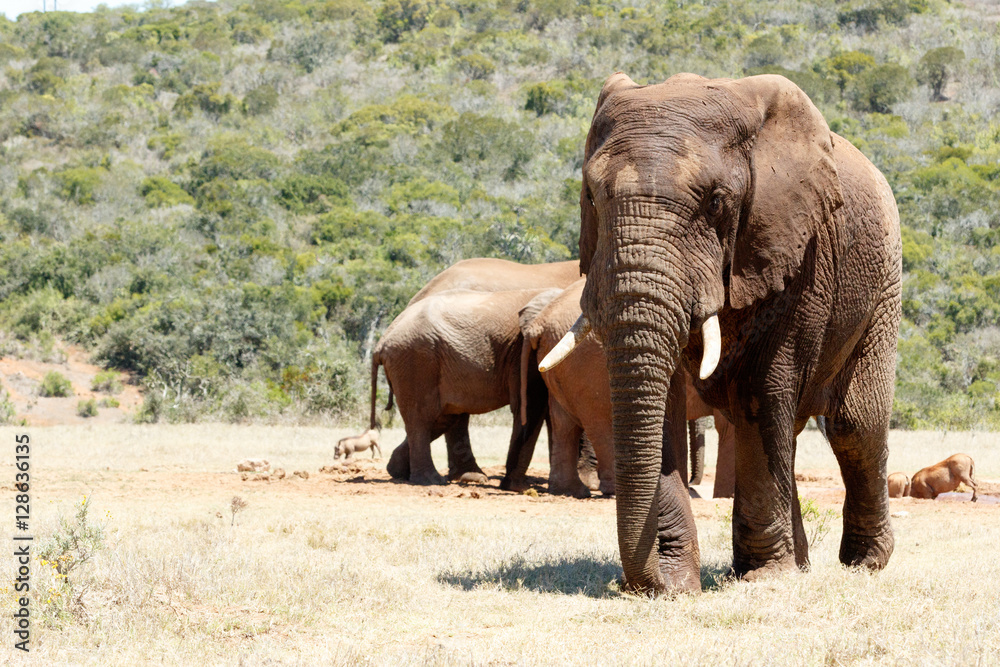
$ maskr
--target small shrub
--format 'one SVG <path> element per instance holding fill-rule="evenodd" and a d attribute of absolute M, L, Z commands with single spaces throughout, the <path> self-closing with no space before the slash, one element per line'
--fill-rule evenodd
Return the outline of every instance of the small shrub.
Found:
<path fill-rule="evenodd" d="M 195 204 L 194 199 L 180 186 L 165 177 L 154 176 L 144 179 L 140 187 L 140 191 L 148 206 L 153 208 L 164 207 L 170 207 L 183 204 Z"/>
<path fill-rule="evenodd" d="M 5 425 L 15 423 L 16 409 L 13 403 L 10 399 L 10 394 L 6 389 L 2 389 L 2 395 L 0 395 L 0 424 Z"/>
<path fill-rule="evenodd" d="M 60 185 L 59 195 L 68 201 L 83 205 L 93 203 L 94 192 L 107 171 L 100 167 L 77 167 L 67 169 L 55 174 L 55 178 Z"/>
<path fill-rule="evenodd" d="M 810 548 L 821 542 L 830 531 L 832 521 L 838 517 L 838 513 L 831 508 L 821 512 L 815 500 L 801 497 L 799 499 L 803 524 Z"/>
<path fill-rule="evenodd" d="M 50 371 L 45 376 L 42 382 L 40 390 L 40 395 L 44 397 L 66 397 L 74 395 L 70 380 L 57 371 Z"/>
<path fill-rule="evenodd" d="M 231 526 L 233 526 L 235 521 L 235 516 L 247 508 L 249 503 L 240 497 L 239 496 L 235 496 L 231 499 L 229 508 L 231 515 Z"/>
<path fill-rule="evenodd" d="M 276 109 L 279 99 L 278 94 L 274 87 L 268 84 L 264 84 L 252 90 L 245 96 L 242 104 L 244 113 L 251 116 L 256 116 L 265 115 Z"/>
<path fill-rule="evenodd" d="M 91 383 L 91 389 L 94 391 L 99 391 L 111 394 L 117 394 L 121 392 L 123 388 L 119 373 L 112 370 L 106 370 L 96 374 Z"/>
<path fill-rule="evenodd" d="M 460 71 L 470 78 L 476 80 L 481 80 L 486 79 L 493 75 L 496 71 L 496 67 L 492 61 L 488 58 L 476 53 L 459 58 L 457 64 Z"/>
<path fill-rule="evenodd" d="M 104 397 L 98 402 L 98 406 L 102 408 L 117 408 L 120 406 L 120 402 L 116 398 L 112 397 Z"/>
<path fill-rule="evenodd" d="M 84 418 L 95 417 L 98 415 L 98 407 L 95 399 L 91 398 L 91 399 L 79 401 L 77 405 L 77 415 Z"/>
<path fill-rule="evenodd" d="M 77 568 L 91 559 L 105 546 L 104 537 L 104 526 L 91 523 L 89 516 L 90 498 L 86 496 L 76 506 L 75 517 L 71 521 L 60 515 L 59 527 L 42 545 L 39 551 L 39 559 L 44 563 L 54 564 L 59 574 L 67 577 Z"/>
<path fill-rule="evenodd" d="M 379 27 L 383 32 L 386 41 L 392 43 L 398 42 L 407 31 L 418 31 L 426 25 L 430 11 L 429 3 L 424 0 L 387 0 L 377 12 L 377 22 Z"/>

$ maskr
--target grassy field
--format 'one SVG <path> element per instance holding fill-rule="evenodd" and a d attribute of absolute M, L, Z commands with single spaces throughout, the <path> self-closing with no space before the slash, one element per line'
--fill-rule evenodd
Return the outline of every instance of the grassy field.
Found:
<path fill-rule="evenodd" d="M 843 496 L 832 455 L 815 430 L 801 435 L 797 470 L 811 472 L 800 483 L 800 493 L 818 509 L 806 527 L 821 533 L 811 548 L 812 570 L 752 584 L 728 580 L 731 502 L 724 500 L 694 500 L 703 564 L 703 594 L 652 601 L 619 594 L 613 499 L 581 500 L 508 494 L 491 487 L 418 488 L 387 481 L 383 462 L 360 461 L 353 471 L 339 475 L 318 472 L 332 461 L 332 443 L 353 429 L 217 426 L 136 426 L 32 428 L 32 531 L 39 547 L 87 495 L 90 524 L 104 525 L 104 544 L 61 585 L 48 566 L 33 562 L 32 651 L 28 658 L 13 649 L 10 614 L 0 624 L 1 664 L 663 664 L 1000 664 L 1000 504 L 893 500 L 897 549 L 886 571 L 875 575 L 843 569 L 837 562 L 840 505 Z M 992 433 L 892 433 L 890 469 L 910 472 L 961 450 L 973 455 L 979 479 L 1000 480 L 1000 436 Z M 502 426 L 479 426 L 472 437 L 483 468 L 494 474 L 505 456 L 508 430 Z M 265 457 L 289 474 L 278 482 L 243 481 L 232 469 L 245 457 Z M 0 441 L 9 443 L 0 473 L 13 514 L 13 429 L 3 428 Z M 385 457 L 403 436 L 399 429 L 383 433 Z M 541 442 L 533 466 L 540 475 L 548 468 Z M 10 584 L 2 593 L 4 610 L 15 608 Z M 15 566 L 8 556 L 0 564 L 10 581 Z M 232 497 L 244 499 L 246 508 L 233 515 Z M 714 464 L 714 435 L 709 433 L 709 463 Z M 443 444 L 434 454 L 444 468 Z"/>

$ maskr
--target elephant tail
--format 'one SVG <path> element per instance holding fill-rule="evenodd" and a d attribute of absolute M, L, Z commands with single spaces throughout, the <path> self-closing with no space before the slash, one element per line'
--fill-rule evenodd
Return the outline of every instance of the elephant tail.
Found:
<path fill-rule="evenodd" d="M 381 363 L 380 355 L 376 352 L 372 355 L 371 368 L 371 383 L 370 406 L 370 429 L 376 429 L 378 425 L 376 413 L 378 370 Z M 391 392 L 390 394 L 390 404 L 391 402 Z"/>

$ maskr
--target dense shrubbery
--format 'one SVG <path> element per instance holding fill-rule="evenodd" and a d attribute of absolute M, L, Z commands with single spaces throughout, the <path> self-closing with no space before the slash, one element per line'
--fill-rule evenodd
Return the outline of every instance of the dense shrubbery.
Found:
<path fill-rule="evenodd" d="M 940 0 L 708 0 L 630 5 L 601 2 L 482 3 L 477 0 L 222 0 L 174 7 L 103 9 L 95 14 L 36 13 L 0 23 L 0 321 L 20 341 L 50 346 L 54 335 L 85 343 L 109 367 L 136 372 L 148 391 L 140 420 L 244 419 L 359 414 L 368 379 L 362 361 L 377 335 L 428 277 L 459 258 L 486 255 L 534 263 L 575 256 L 582 146 L 600 83 L 617 68 L 643 83 L 688 70 L 713 77 L 782 73 L 807 91 L 836 130 L 856 144 L 884 171 L 897 196 L 904 228 L 904 311 L 895 426 L 1000 427 L 1000 128 L 991 119 L 998 103 L 996 37 L 987 24 Z"/>

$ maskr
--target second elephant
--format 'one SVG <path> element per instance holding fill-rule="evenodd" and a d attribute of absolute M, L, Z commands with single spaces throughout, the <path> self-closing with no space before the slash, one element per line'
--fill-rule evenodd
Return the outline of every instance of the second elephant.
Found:
<path fill-rule="evenodd" d="M 465 474 L 483 475 L 471 454 L 468 438 L 468 415 L 485 413 L 510 405 L 515 415 L 520 415 L 521 388 L 520 357 L 521 350 L 518 311 L 544 290 L 521 290 L 498 292 L 452 290 L 429 296 L 407 307 L 390 325 L 372 352 L 372 422 L 375 418 L 375 387 L 378 367 L 382 365 L 406 428 L 406 441 L 393 452 L 387 468 L 392 476 L 420 484 L 444 483 L 431 458 L 431 441 L 445 434 L 449 451 L 449 477 L 456 479 Z M 515 417 L 510 449 L 520 451 L 527 442 L 533 447 L 547 410 L 546 388 L 537 372 L 526 378 L 526 422 Z M 454 457 L 453 452 L 468 452 L 468 457 Z"/>
<path fill-rule="evenodd" d="M 610 388 L 606 359 L 601 344 L 588 336 L 562 363 L 542 375 L 549 392 L 549 417 L 552 423 L 549 489 L 551 493 L 585 496 L 590 494 L 577 474 L 580 437 L 585 432 L 593 444 L 597 459 L 601 493 L 614 494 L 614 461 Z M 541 359 L 550 352 L 581 314 L 580 299 L 586 280 L 581 280 L 559 293 L 547 292 L 540 294 L 520 314 L 520 324 L 524 337 L 521 371 L 524 379 L 535 369 L 529 367 L 529 358 Z M 687 419 L 713 415 L 719 436 L 719 448 L 714 497 L 732 497 L 735 483 L 735 431 L 723 415 L 706 404 L 688 381 Z M 686 451 L 679 456 L 686 459 Z"/>

